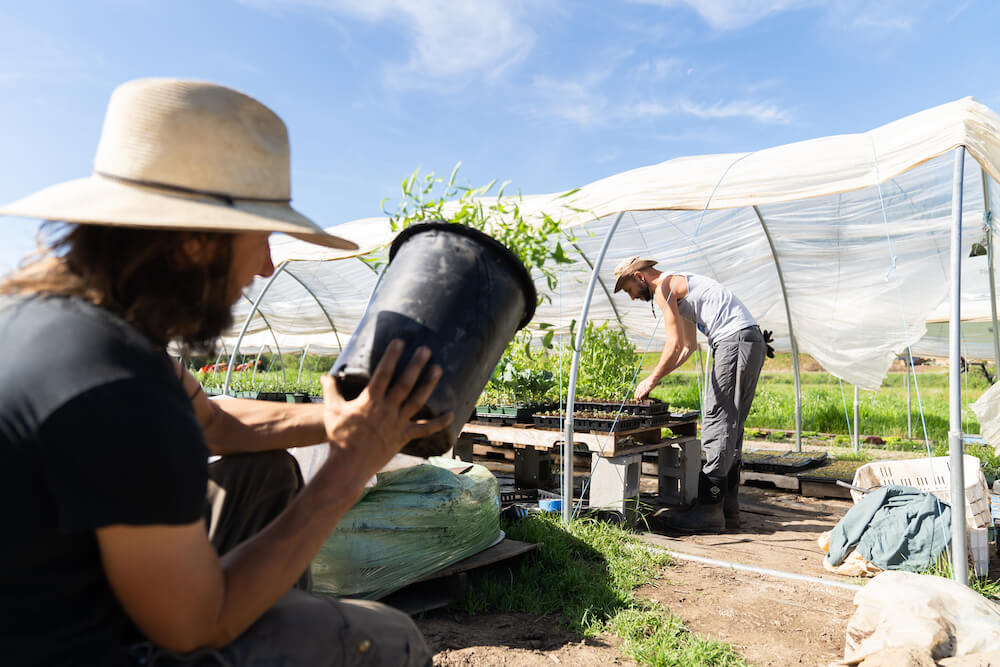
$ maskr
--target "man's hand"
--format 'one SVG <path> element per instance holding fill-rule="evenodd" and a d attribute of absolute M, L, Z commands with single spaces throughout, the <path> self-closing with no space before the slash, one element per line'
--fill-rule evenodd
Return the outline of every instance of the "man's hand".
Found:
<path fill-rule="evenodd" d="M 645 379 L 637 385 L 634 394 L 634 400 L 639 401 L 646 399 L 654 388 L 659 384 L 659 379 L 652 376 Z"/>
<path fill-rule="evenodd" d="M 338 391 L 332 376 L 324 375 L 321 380 L 324 394 L 324 421 L 327 436 L 332 448 L 349 451 L 363 478 L 367 479 L 383 467 L 409 441 L 435 433 L 448 425 L 454 417 L 450 412 L 430 420 L 413 420 L 414 415 L 423 407 L 440 379 L 443 370 L 437 365 L 430 367 L 426 379 L 418 385 L 417 381 L 430 358 L 430 349 L 419 347 L 397 382 L 390 387 L 391 378 L 404 348 L 403 342 L 397 339 L 390 343 L 366 387 L 354 401 L 345 401 Z"/>

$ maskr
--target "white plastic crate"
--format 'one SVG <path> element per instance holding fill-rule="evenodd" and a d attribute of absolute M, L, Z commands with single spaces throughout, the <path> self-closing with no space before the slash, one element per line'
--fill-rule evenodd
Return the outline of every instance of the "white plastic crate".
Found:
<path fill-rule="evenodd" d="M 968 549 L 973 561 L 974 569 L 976 576 L 981 577 L 987 576 L 989 568 L 989 554 L 988 527 L 970 528 L 967 533 L 968 537 Z"/>
<path fill-rule="evenodd" d="M 854 486 L 861 488 L 872 488 L 891 485 L 909 486 L 931 493 L 950 504 L 950 461 L 948 456 L 930 458 L 873 462 L 857 468 L 853 482 Z M 967 525 L 971 528 L 987 528 L 992 522 L 988 488 L 978 458 L 970 455 L 964 455 L 964 475 Z M 856 503 L 864 496 L 859 491 L 851 490 L 852 499 Z"/>

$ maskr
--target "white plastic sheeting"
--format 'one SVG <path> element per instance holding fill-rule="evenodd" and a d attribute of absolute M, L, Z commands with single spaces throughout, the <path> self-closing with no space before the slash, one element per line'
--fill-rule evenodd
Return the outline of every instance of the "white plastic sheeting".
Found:
<path fill-rule="evenodd" d="M 562 218 L 577 236 L 578 262 L 562 268 L 560 285 L 537 311 L 535 322 L 547 322 L 563 333 L 579 315 L 591 266 L 614 216 L 626 211 L 599 276 L 608 291 L 613 284 L 612 268 L 622 259 L 635 253 L 660 260 L 659 269 L 707 274 L 729 287 L 743 300 L 764 328 L 774 330 L 778 349 L 789 349 L 786 297 L 799 350 L 815 357 L 828 371 L 863 388 L 876 389 L 894 357 L 925 336 L 925 322 L 947 312 L 953 148 L 966 145 L 963 232 L 965 318 L 990 317 L 984 257 L 968 258 L 969 247 L 983 235 L 983 174 L 987 174 L 992 209 L 997 211 L 1000 168 L 1000 117 L 970 98 L 927 110 L 863 134 L 828 137 L 750 153 L 681 158 L 619 174 L 585 186 L 571 195 L 541 195 L 522 198 L 521 210 L 530 217 L 542 212 Z M 247 330 L 254 334 L 270 329 L 305 342 L 310 336 L 331 334 L 344 344 L 358 322 L 378 277 L 371 264 L 353 256 L 289 240 L 274 244 L 275 263 L 284 262 L 283 274 L 275 278 Z M 598 286 L 589 318 L 620 322 L 640 348 L 645 350 L 655 320 L 647 304 L 630 304 L 623 294 L 611 298 Z M 356 240 L 364 249 L 383 247 L 392 237 L 385 219 L 368 219 L 333 228 L 334 233 Z M 267 281 L 257 280 L 236 309 L 236 334 Z M 650 343 L 654 351 L 663 343 L 658 335 Z M 778 268 L 783 272 L 786 293 L 778 281 Z"/>

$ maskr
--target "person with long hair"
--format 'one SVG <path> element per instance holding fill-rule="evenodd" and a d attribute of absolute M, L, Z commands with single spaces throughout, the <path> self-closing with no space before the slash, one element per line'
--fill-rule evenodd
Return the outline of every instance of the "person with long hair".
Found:
<path fill-rule="evenodd" d="M 53 186 L 0 208 L 0 214 L 45 219 L 43 250 L 0 282 L 0 378 L 0 505 L 7 538 L 0 552 L 0 655 L 6 665 L 202 665 L 299 664 L 430 665 L 431 656 L 417 628 L 405 614 L 375 603 L 312 597 L 308 564 L 338 521 L 360 497 L 365 483 L 410 440 L 436 432 L 451 422 L 451 414 L 427 421 L 414 418 L 441 376 L 426 347 L 418 350 L 393 383 L 403 344 L 391 344 L 361 396 L 347 402 L 328 376 L 323 379 L 324 405 L 291 406 L 244 401 L 208 401 L 196 380 L 165 353 L 170 341 L 201 347 L 231 326 L 231 307 L 253 278 L 273 274 L 268 235 L 278 231 L 334 248 L 356 249 L 352 242 L 330 235 L 290 206 L 288 141 L 284 122 L 261 102 L 221 85 L 169 79 L 142 79 L 119 86 L 111 97 L 91 177 Z M 327 461 L 306 485 L 285 447 L 329 442 Z M 210 466 L 209 454 L 225 455 Z"/>

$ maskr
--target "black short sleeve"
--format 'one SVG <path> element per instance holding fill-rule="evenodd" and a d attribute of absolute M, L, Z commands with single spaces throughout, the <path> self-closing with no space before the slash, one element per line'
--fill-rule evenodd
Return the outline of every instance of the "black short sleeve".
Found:
<path fill-rule="evenodd" d="M 117 381 L 87 391 L 62 406 L 45 421 L 39 433 L 39 442 L 45 466 L 43 477 L 56 502 L 58 533 L 69 534 L 115 524 L 187 524 L 202 518 L 207 477 L 207 448 L 186 398 L 177 386 L 139 377 Z"/>

